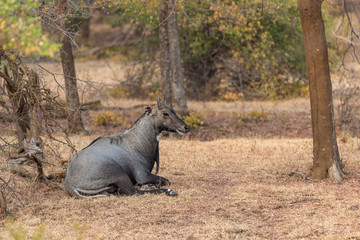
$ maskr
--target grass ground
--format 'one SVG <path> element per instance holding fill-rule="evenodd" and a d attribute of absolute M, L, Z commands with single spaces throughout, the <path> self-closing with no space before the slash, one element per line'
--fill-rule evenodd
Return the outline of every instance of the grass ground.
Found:
<path fill-rule="evenodd" d="M 306 173 L 312 165 L 312 141 L 308 139 L 239 139 L 223 139 L 212 141 L 180 141 L 168 139 L 161 139 L 160 150 L 161 161 L 160 175 L 172 180 L 172 188 L 180 194 L 176 197 L 169 197 L 162 195 L 155 195 L 110 197 L 88 200 L 71 198 L 63 191 L 42 183 L 32 182 L 19 177 L 15 177 L 16 186 L 21 193 L 25 205 L 11 217 L 0 221 L 0 234 L 3 239 L 27 239 L 13 236 L 17 234 L 30 237 L 37 233 L 43 239 L 360 239 L 360 206 L 359 202 L 360 186 L 360 151 L 357 147 L 356 139 L 350 139 L 345 143 L 340 143 L 340 150 L 348 173 L 343 183 L 337 184 L 327 181 L 304 180 L 300 177 L 284 175 L 283 172 L 298 170 Z M 92 136 L 77 137 L 79 150 L 91 140 Z"/>

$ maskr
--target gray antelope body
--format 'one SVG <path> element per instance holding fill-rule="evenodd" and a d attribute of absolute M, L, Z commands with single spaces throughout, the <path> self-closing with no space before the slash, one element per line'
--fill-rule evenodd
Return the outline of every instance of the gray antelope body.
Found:
<path fill-rule="evenodd" d="M 120 191 L 127 195 L 132 195 L 136 193 L 142 194 L 147 192 L 156 194 L 165 193 L 168 195 L 172 195 L 176 194 L 173 190 L 159 188 L 145 191 L 135 188 L 135 184 L 143 185 L 152 184 L 159 186 L 170 185 L 169 180 L 151 173 L 155 163 L 157 163 L 156 172 L 158 172 L 159 164 L 159 138 L 162 131 L 176 132 L 182 135 L 188 131 L 189 127 L 177 116 L 172 108 L 161 104 L 158 98 L 158 105 L 151 107 L 146 107 L 145 112 L 131 127 L 115 137 L 98 138 L 72 158 L 69 164 L 66 172 L 65 183 L 66 190 L 71 196 L 78 197 L 95 197 L 104 196 Z"/>

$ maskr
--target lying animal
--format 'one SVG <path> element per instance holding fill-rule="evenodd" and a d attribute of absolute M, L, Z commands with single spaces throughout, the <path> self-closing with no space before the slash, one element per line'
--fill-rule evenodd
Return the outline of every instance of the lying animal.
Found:
<path fill-rule="evenodd" d="M 160 103 L 159 98 L 156 106 L 150 107 L 145 107 L 145 113 L 128 129 L 118 135 L 113 137 L 99 138 L 95 140 L 71 159 L 66 172 L 65 183 L 66 190 L 71 196 L 78 197 L 97 197 L 106 196 L 112 193 L 121 192 L 127 195 L 150 193 L 158 194 L 163 193 L 170 195 L 176 195 L 176 192 L 169 189 L 159 188 L 144 191 L 137 189 L 134 185 L 141 185 L 152 184 L 158 186 L 170 185 L 169 179 L 157 176 L 159 165 L 159 138 L 162 131 L 175 132 L 182 135 L 189 131 L 189 126 L 184 123 L 176 114 L 172 108 Z M 156 173 L 154 174 L 150 173 L 157 162 Z"/>

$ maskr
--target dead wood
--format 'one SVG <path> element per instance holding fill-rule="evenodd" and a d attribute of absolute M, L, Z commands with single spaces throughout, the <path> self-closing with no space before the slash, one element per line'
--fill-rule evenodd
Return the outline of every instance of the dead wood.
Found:
<path fill-rule="evenodd" d="M 58 169 L 57 169 L 48 173 L 47 177 L 52 180 L 60 179 L 64 179 L 65 177 L 65 173 L 66 169 L 64 168 L 60 168 Z"/>
<path fill-rule="evenodd" d="M 146 104 L 140 104 L 129 107 L 125 107 L 111 106 L 102 106 L 100 100 L 96 100 L 94 101 L 88 102 L 81 104 L 81 106 L 80 110 L 84 111 L 91 110 L 130 110 L 138 108 L 143 106 Z"/>
<path fill-rule="evenodd" d="M 45 180 L 46 178 L 43 171 L 43 167 L 42 163 L 44 154 L 42 148 L 39 147 L 40 143 L 33 138 L 29 140 L 25 139 L 23 144 L 24 150 L 22 153 L 15 156 L 10 157 L 7 165 L 11 172 L 19 175 L 23 177 L 34 177 L 41 180 Z M 31 165 L 32 163 L 36 165 L 37 172 L 35 175 L 33 171 L 29 171 L 22 166 L 27 165 Z"/>
<path fill-rule="evenodd" d="M 97 100 L 93 101 L 87 102 L 80 104 L 80 110 L 83 111 L 89 110 L 91 109 L 95 109 L 101 105 L 101 101 L 100 100 Z"/>

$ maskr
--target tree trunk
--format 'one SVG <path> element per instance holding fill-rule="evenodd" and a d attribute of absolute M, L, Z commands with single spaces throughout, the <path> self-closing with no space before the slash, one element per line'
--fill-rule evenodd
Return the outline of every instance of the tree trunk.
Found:
<path fill-rule="evenodd" d="M 75 66 L 70 37 L 71 33 L 67 32 L 61 32 L 59 33 L 61 40 L 62 46 L 60 50 L 61 61 L 62 65 L 65 83 L 65 91 L 67 106 L 67 110 L 68 130 L 70 133 L 74 133 L 83 131 L 84 129 L 79 108 L 80 108 L 79 98 L 77 84 Z M 66 0 L 57 0 L 56 2 L 58 17 L 59 24 L 62 28 L 62 31 L 66 31 L 69 27 L 66 21 L 67 10 L 66 6 L 67 2 Z"/>
<path fill-rule="evenodd" d="M 160 69 L 161 73 L 162 93 L 163 102 L 168 104 L 168 105 L 172 106 L 172 92 L 171 77 L 170 79 L 171 73 L 171 65 L 169 48 L 168 27 L 168 23 L 167 19 L 169 12 L 169 7 L 168 0 L 163 0 L 160 2 L 159 23 L 159 31 L 160 53 Z"/>
<path fill-rule="evenodd" d="M 79 26 L 79 33 L 81 37 L 81 39 L 85 46 L 89 46 L 90 30 L 90 24 L 92 16 L 91 15 L 90 11 L 90 7 L 93 2 L 92 0 L 88 1 L 86 0 L 84 1 L 85 5 L 85 6 L 83 10 L 83 18 Z"/>
<path fill-rule="evenodd" d="M 176 1 L 172 0 L 172 5 L 169 10 L 168 24 L 168 28 L 169 50 L 171 64 L 172 90 L 174 103 L 174 107 L 177 113 L 184 116 L 189 114 L 185 93 L 184 82 L 184 75 L 181 60 L 180 45 L 179 40 L 177 20 L 176 7 Z"/>
<path fill-rule="evenodd" d="M 66 100 L 68 109 L 67 110 L 68 129 L 70 133 L 80 132 L 84 130 L 84 126 L 83 125 L 79 108 L 80 108 L 79 98 L 77 85 L 75 68 L 74 59 L 72 51 L 71 43 L 69 38 L 65 36 L 62 41 L 62 46 L 60 50 L 61 59 L 63 71 L 65 82 Z"/>
<path fill-rule="evenodd" d="M 179 39 L 176 15 L 176 1 L 172 0 L 162 0 L 160 4 L 159 22 L 160 24 L 159 29 L 160 51 L 160 60 L 161 76 L 163 100 L 170 106 L 174 105 L 175 110 L 182 115 L 186 115 L 189 113 L 185 94 L 183 69 L 181 63 L 181 59 Z"/>
<path fill-rule="evenodd" d="M 329 69 L 327 48 L 324 23 L 322 18 L 321 7 L 323 0 L 298 0 L 298 4 L 303 32 L 305 50 L 307 74 L 309 81 L 311 108 L 313 143 L 313 151 L 314 159 L 310 174 L 313 179 L 323 179 L 329 177 L 339 182 L 342 180 L 341 164 L 337 145 L 334 120 L 332 93 L 332 89 Z"/>
<path fill-rule="evenodd" d="M 80 24 L 79 27 L 79 33 L 81 37 L 82 41 L 83 42 L 85 46 L 89 46 L 90 30 L 90 25 L 91 17 L 88 18 L 84 19 L 83 19 Z"/>

